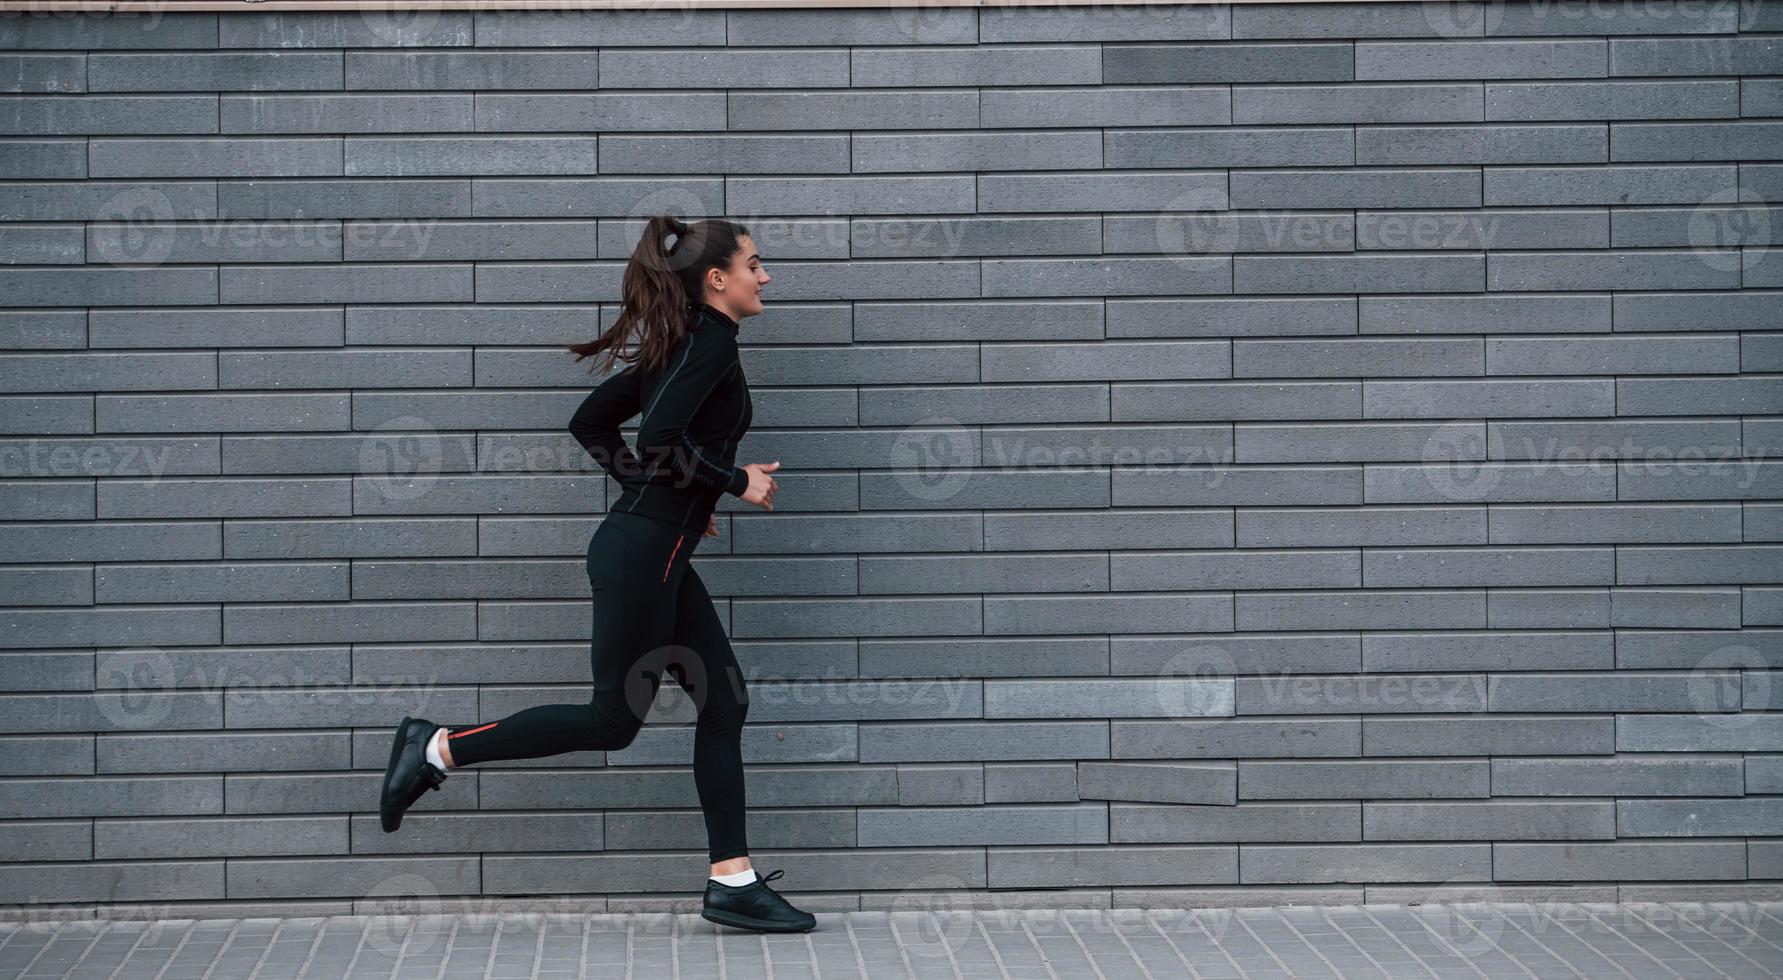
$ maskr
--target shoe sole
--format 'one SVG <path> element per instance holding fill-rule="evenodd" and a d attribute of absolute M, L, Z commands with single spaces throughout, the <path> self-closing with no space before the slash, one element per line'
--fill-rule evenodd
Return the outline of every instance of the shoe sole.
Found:
<path fill-rule="evenodd" d="M 412 720 L 410 716 L 404 716 L 395 731 L 384 777 L 380 792 L 380 806 L 381 828 L 386 833 L 394 832 L 399 827 L 403 817 L 401 810 L 393 810 L 389 792 L 390 780 L 405 743 L 404 735 L 408 726 Z"/>
<path fill-rule="evenodd" d="M 787 933 L 812 931 L 815 927 L 815 923 L 811 926 L 790 926 L 773 923 L 752 917 L 710 910 L 702 909 L 701 917 L 707 921 L 726 926 L 762 932 Z"/>

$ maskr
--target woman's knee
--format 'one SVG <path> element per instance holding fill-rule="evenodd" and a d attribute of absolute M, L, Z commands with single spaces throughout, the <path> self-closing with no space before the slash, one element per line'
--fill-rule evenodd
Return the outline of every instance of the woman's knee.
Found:
<path fill-rule="evenodd" d="M 616 706 L 597 699 L 589 705 L 590 720 L 589 725 L 591 747 L 600 751 L 617 751 L 628 747 L 634 740 L 642 728 L 643 721 L 622 704 Z"/>
<path fill-rule="evenodd" d="M 731 678 L 718 678 L 707 694 L 707 698 L 700 708 L 699 719 L 701 725 L 724 732 L 739 732 L 746 721 L 748 709 L 747 693 L 739 676 L 734 681 L 734 686 Z"/>

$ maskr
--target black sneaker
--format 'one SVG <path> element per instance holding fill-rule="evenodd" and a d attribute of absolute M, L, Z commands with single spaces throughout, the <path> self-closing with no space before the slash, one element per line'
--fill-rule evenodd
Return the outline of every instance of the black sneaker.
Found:
<path fill-rule="evenodd" d="M 396 728 L 381 792 L 380 805 L 381 827 L 387 833 L 397 830 L 402 821 L 404 811 L 428 790 L 437 790 L 447 777 L 446 773 L 426 760 L 426 744 L 439 727 L 425 719 L 405 716 Z"/>
<path fill-rule="evenodd" d="M 766 883 L 782 876 L 783 870 L 776 870 L 764 877 L 758 875 L 755 881 L 743 886 L 730 886 L 708 878 L 701 915 L 704 919 L 718 924 L 763 932 L 803 932 L 812 930 L 816 923 L 815 917 L 792 906 Z"/>

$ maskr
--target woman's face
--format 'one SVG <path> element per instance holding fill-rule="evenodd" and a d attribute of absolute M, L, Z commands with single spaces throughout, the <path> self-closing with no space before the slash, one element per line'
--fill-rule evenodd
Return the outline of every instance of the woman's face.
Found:
<path fill-rule="evenodd" d="M 708 292 L 714 305 L 722 306 L 733 314 L 733 318 L 738 320 L 763 313 L 762 289 L 771 279 L 765 270 L 751 237 L 742 236 L 729 268 L 720 273 L 716 270 L 709 271 Z"/>

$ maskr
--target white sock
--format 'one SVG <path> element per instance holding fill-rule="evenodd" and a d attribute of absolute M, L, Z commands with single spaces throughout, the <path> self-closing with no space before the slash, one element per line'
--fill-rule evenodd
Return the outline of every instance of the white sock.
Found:
<path fill-rule="evenodd" d="M 725 875 L 714 875 L 710 878 L 728 886 L 736 887 L 749 884 L 756 880 L 756 873 L 750 868 L 743 871 Z"/>
<path fill-rule="evenodd" d="M 429 740 L 425 751 L 426 761 L 438 768 L 443 772 L 448 770 L 438 747 L 440 741 L 446 734 L 446 729 L 441 726 Z"/>

